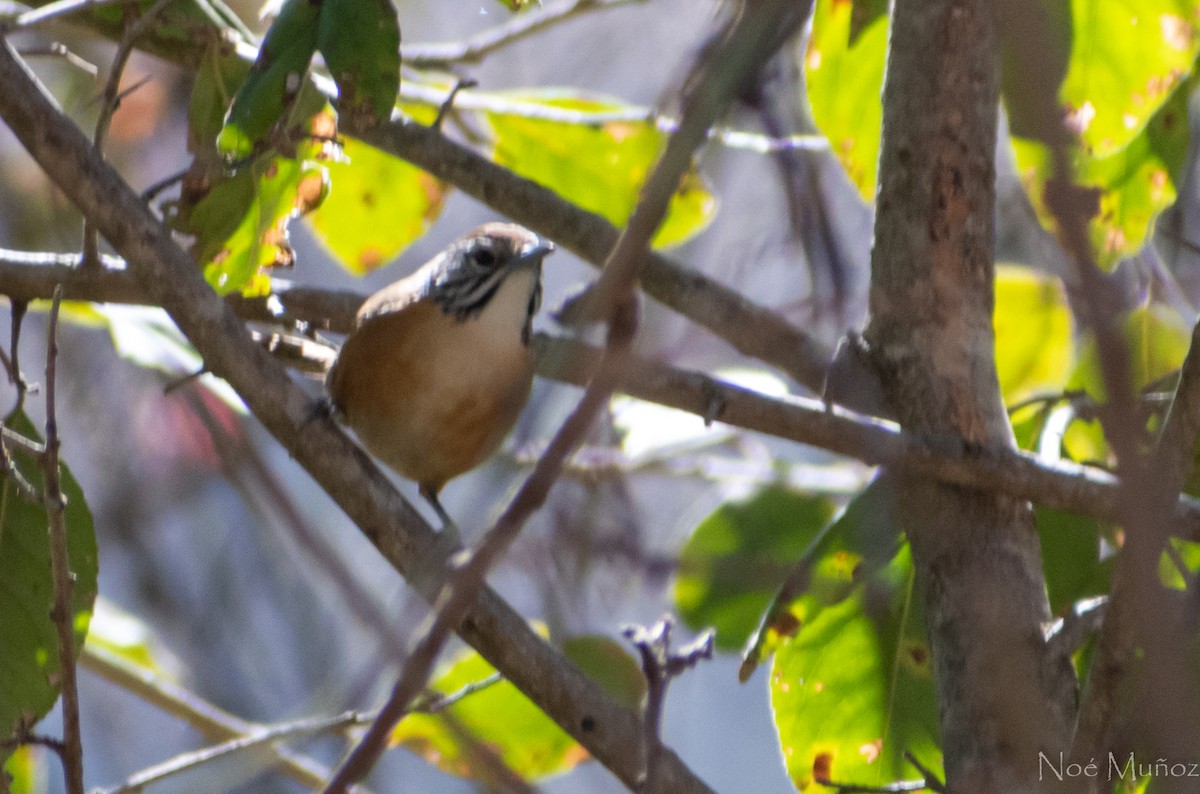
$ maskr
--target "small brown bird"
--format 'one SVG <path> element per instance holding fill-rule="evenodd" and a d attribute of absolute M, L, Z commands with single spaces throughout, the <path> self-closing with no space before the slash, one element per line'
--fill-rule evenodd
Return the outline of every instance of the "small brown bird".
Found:
<path fill-rule="evenodd" d="M 414 481 L 448 527 L 454 526 L 438 501 L 438 492 L 451 479 L 479 465 L 495 451 L 516 422 L 531 390 L 534 361 L 529 345 L 532 319 L 540 304 L 542 260 L 555 246 L 517 224 L 489 223 L 463 236 L 411 275 L 380 290 L 364 302 L 357 315 L 357 329 L 349 335 L 325 380 L 333 406 L 370 452 L 401 475 Z"/>

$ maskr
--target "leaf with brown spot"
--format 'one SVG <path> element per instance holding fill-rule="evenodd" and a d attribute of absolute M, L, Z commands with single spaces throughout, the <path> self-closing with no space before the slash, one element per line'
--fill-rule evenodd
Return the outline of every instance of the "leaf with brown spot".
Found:
<path fill-rule="evenodd" d="M 408 163 L 348 136 L 343 143 L 344 160 L 326 164 L 331 184 L 329 196 L 307 219 L 317 238 L 344 269 L 356 274 L 364 274 L 392 261 L 409 245 L 424 234 L 441 211 L 449 187 Z"/>

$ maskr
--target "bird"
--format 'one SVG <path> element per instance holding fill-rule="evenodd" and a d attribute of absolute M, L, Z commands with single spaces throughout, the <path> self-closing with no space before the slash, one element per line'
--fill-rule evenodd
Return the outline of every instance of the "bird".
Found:
<path fill-rule="evenodd" d="M 443 531 L 458 532 L 438 499 L 445 483 L 477 466 L 494 453 L 514 426 L 531 392 L 534 364 L 531 340 L 532 321 L 541 303 L 541 266 L 555 244 L 516 224 L 493 222 L 479 227 L 455 241 L 412 274 L 372 294 L 357 312 L 355 328 L 347 337 L 326 376 L 326 387 L 334 414 L 353 431 L 367 451 L 403 477 L 414 482 L 443 522 Z"/>

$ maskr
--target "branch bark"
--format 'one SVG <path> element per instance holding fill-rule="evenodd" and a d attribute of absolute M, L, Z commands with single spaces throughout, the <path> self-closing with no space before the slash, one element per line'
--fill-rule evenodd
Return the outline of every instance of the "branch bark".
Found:
<path fill-rule="evenodd" d="M 969 446 L 1013 448 L 1014 443 L 998 387 L 993 351 L 994 168 L 999 75 L 992 5 L 982 0 L 897 0 L 893 15 L 884 93 L 884 118 L 870 295 L 871 319 L 865 335 L 889 403 L 905 429 L 927 438 L 954 439 Z M 1075 709 L 1075 681 L 1069 657 L 1048 648 L 1041 630 L 1049 616 L 1039 550 L 1028 503 L 1003 496 L 948 486 L 908 475 L 900 477 L 900 514 L 912 546 L 920 593 L 926 604 L 949 790 L 1005 793 L 1036 790 L 1038 751 L 1061 752 L 1068 740 Z"/>
<path fill-rule="evenodd" d="M 442 582 L 443 562 L 450 550 L 373 464 L 330 420 L 314 420 L 311 400 L 292 382 L 279 363 L 252 341 L 241 320 L 204 283 L 197 268 L 135 194 L 99 156 L 77 128 L 63 116 L 5 40 L 0 50 L 0 115 L 47 174 L 128 262 L 134 276 L 152 302 L 165 308 L 214 373 L 235 387 L 253 413 L 352 519 L 392 565 L 427 599 L 434 598 Z M 530 630 L 525 621 L 491 590 L 485 590 L 458 628 L 460 635 L 622 780 L 632 785 L 640 773 L 636 751 L 640 728 L 638 716 L 617 704 L 595 683 Z M 672 752 L 662 754 L 662 775 L 672 791 L 708 791 Z"/>
<path fill-rule="evenodd" d="M 771 397 L 699 372 L 634 357 L 618 389 L 625 394 L 695 414 L 699 417 L 825 449 L 873 465 L 892 466 L 916 475 L 963 487 L 993 492 L 1118 524 L 1120 493 L 1116 478 L 1104 470 L 1064 461 L 1050 463 L 1032 455 L 1004 447 L 984 448 L 966 445 L 959 440 L 940 444 L 896 428 L 893 424 L 826 408 L 822 402 L 800 397 Z M 64 285 L 66 299 L 149 305 L 150 299 L 128 270 L 86 269 L 55 262 L 79 262 L 79 255 L 23 255 L 9 258 L 0 250 L 0 293 L 21 300 L 48 300 L 56 284 Z M 281 324 L 300 322 L 341 333 L 347 332 L 365 296 L 352 291 L 320 289 L 274 280 L 270 299 L 231 296 L 226 299 L 242 319 Z M 541 333 L 533 335 L 539 376 L 584 387 L 597 367 L 602 350 L 580 342 Z M 1200 501 L 1184 495 L 1175 504 L 1173 524 L 1180 538 L 1200 541 Z M 270 310 L 271 303 L 282 307 L 282 315 Z"/>

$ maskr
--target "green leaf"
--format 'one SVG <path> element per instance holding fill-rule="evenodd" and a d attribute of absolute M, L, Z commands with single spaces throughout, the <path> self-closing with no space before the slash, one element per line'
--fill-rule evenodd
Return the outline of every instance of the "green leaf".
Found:
<path fill-rule="evenodd" d="M 445 184 L 405 161 L 385 153 L 354 138 L 344 137 L 342 141 L 345 160 L 327 163 L 331 187 L 329 198 L 306 218 L 317 237 L 344 268 L 355 274 L 365 274 L 393 260 L 411 243 L 423 235 L 441 212 L 448 189 Z"/>
<path fill-rule="evenodd" d="M 46 761 L 47 750 L 33 746 L 24 746 L 16 749 L 0 766 L 0 775 L 7 774 L 11 776 L 8 791 L 12 794 L 43 794 L 48 791 Z"/>
<path fill-rule="evenodd" d="M 792 636 L 826 606 L 838 603 L 849 596 L 857 583 L 870 576 L 894 557 L 901 541 L 896 505 L 894 478 L 883 473 L 852 499 L 838 518 L 816 535 L 791 567 L 786 585 L 775 594 L 746 645 L 739 676 L 744 682 L 781 642 Z"/>
<path fill-rule="evenodd" d="M 303 0 L 286 0 L 262 44 L 257 58 L 247 78 L 238 90 L 218 139 L 218 146 L 223 153 L 234 157 L 247 157 L 297 98 L 317 45 L 319 24 L 322 16 L 322 4 Z"/>
<path fill-rule="evenodd" d="M 1123 149 L 1102 157 L 1071 148 L 1074 177 L 1079 186 L 1094 192 L 1096 212 L 1089 220 L 1088 227 L 1092 249 L 1101 265 L 1107 267 L 1142 248 L 1158 214 L 1175 200 L 1178 186 L 1185 175 L 1183 171 L 1188 142 L 1186 103 L 1193 84 L 1189 79 Z M 1015 137 L 1011 139 L 1019 177 L 1043 225 L 1048 229 L 1055 229 L 1055 221 L 1044 201 L 1046 182 L 1053 175 L 1049 150 L 1041 143 Z"/>
<path fill-rule="evenodd" d="M 1196 0 L 1108 0 L 1100 4 L 1087 0 L 1072 0 L 1073 35 L 1070 65 L 1059 96 L 1072 116 L 1084 147 L 1092 155 L 1101 158 L 1123 151 L 1193 69 L 1200 46 L 1196 28 L 1197 10 Z M 1179 126 L 1186 127 L 1186 112 L 1178 120 Z"/>
<path fill-rule="evenodd" d="M 874 198 L 882 118 L 882 89 L 888 26 L 887 15 L 856 15 L 856 5 L 840 0 L 817 0 L 813 15 L 812 30 L 805 59 L 805 79 L 814 122 L 829 141 L 831 148 L 865 202 Z"/>
<path fill-rule="evenodd" d="M 487 779 L 487 766 L 473 756 L 475 744 L 483 744 L 516 773 L 531 780 L 566 771 L 587 757 L 586 752 L 509 682 L 502 681 L 467 696 L 439 714 L 409 714 L 396 726 L 391 737 L 392 743 L 408 747 L 442 770 L 462 777 Z M 459 691 L 466 685 L 484 680 L 496 671 L 473 650 L 459 656 L 430 688 L 445 695 Z"/>
<path fill-rule="evenodd" d="M 1130 353 L 1133 386 L 1137 391 L 1179 369 L 1190 345 L 1191 330 L 1175 311 L 1158 304 L 1150 304 L 1128 313 L 1121 321 L 1122 334 Z M 1069 389 L 1084 389 L 1099 401 L 1104 401 L 1105 395 L 1098 350 L 1094 339 L 1089 336 L 1082 344 L 1076 368 L 1069 381 Z"/>
<path fill-rule="evenodd" d="M 679 573 L 674 583 L 675 609 L 684 623 L 695 631 L 715 627 L 717 647 L 726 651 L 740 648 L 753 631 L 769 601 L 804 552 L 831 519 L 835 505 L 826 497 L 801 494 L 773 485 L 748 500 L 723 504 L 699 524 L 679 556 Z"/>
<path fill-rule="evenodd" d="M 624 226 L 635 206 L 641 187 L 665 144 L 665 135 L 650 122 L 624 121 L 595 124 L 569 123 L 502 113 L 485 114 L 495 134 L 494 161 L 546 187 L 587 210 L 601 215 L 617 226 Z M 655 247 L 667 247 L 685 242 L 704 228 L 715 214 L 716 200 L 695 171 L 686 173 L 670 204 L 669 212 L 653 240 Z M 542 108 L 595 113 L 625 109 L 618 102 L 561 91 L 504 92 L 497 95 L 512 103 L 527 103 L 533 113 Z"/>
<path fill-rule="evenodd" d="M 288 240 L 287 225 L 291 219 L 308 211 L 322 202 L 329 188 L 329 178 L 325 165 L 309 160 L 262 156 L 253 165 L 238 172 L 232 177 L 215 185 L 191 210 L 186 223 L 188 231 L 197 237 L 192 254 L 203 266 L 206 280 L 222 295 L 237 291 L 249 294 L 264 294 L 268 286 L 261 270 L 270 267 L 289 267 L 295 259 Z"/>
<path fill-rule="evenodd" d="M 8 737 L 20 722 L 31 727 L 51 709 L 59 695 L 60 664 L 55 627 L 50 616 L 54 597 L 47 515 L 43 504 L 24 501 L 6 475 L 0 478 L 0 639 L 0 740 Z M 64 465 L 61 472 L 62 489 L 66 499 L 65 517 L 69 564 L 75 578 L 72 602 L 76 654 L 84 642 L 97 589 L 97 548 L 90 511 L 79 485 Z M 38 464 L 18 454 L 14 459 L 28 481 L 41 492 L 45 480 Z M 28 438 L 38 438 L 32 424 L 22 415 L 10 426 Z M 10 751 L 0 749 L 0 758 Z"/>
<path fill-rule="evenodd" d="M 1035 512 L 1048 594 L 1052 613 L 1062 616 L 1076 601 L 1108 592 L 1115 556 L 1101 560 L 1101 539 L 1107 528 L 1095 519 L 1038 506 Z"/>
<path fill-rule="evenodd" d="M 1003 397 L 1006 403 L 1014 403 L 1038 393 L 1062 391 L 1067 381 L 1074 349 L 1071 312 L 1059 280 L 1016 265 L 999 265 L 996 270 L 995 303 L 993 317 L 996 340 L 996 363 Z"/>
<path fill-rule="evenodd" d="M 1158 213 L 1173 202 L 1183 178 L 1189 139 L 1187 100 L 1195 86 L 1194 64 L 1200 45 L 1194 26 L 1196 7 L 1194 0 L 1119 0 L 1101 5 L 1084 0 L 1073 0 L 1069 27 L 1055 39 L 1071 53 L 1057 98 L 1079 140 L 1068 149 L 1076 182 L 1094 192 L 1097 210 L 1088 227 L 1093 248 L 1101 265 L 1109 266 L 1142 248 Z M 1044 225 L 1052 229 L 1054 221 L 1043 200 L 1046 184 L 1053 174 L 1050 155 L 1033 123 L 1020 122 L 1023 115 L 1033 116 L 1033 110 L 1023 110 L 1024 95 L 1034 93 L 1027 86 L 1005 84 L 1005 99 L 1015 115 L 1013 145 L 1019 176 Z M 1047 80 L 1047 74 L 1025 74 L 1025 80 Z"/>
<path fill-rule="evenodd" d="M 322 0 L 317 46 L 338 88 L 337 112 L 352 130 L 363 129 L 388 120 L 396 103 L 400 80 L 400 31 L 396 10 L 390 0 Z"/>
<path fill-rule="evenodd" d="M 161 678 L 173 678 L 178 662 L 151 628 L 138 617 L 116 606 L 102 597 L 98 597 L 94 604 L 94 611 L 87 639 L 88 652 L 98 652 L 119 661 L 138 674 L 155 676 Z"/>
<path fill-rule="evenodd" d="M 850 34 L 848 44 L 854 45 L 861 33 L 881 18 L 886 18 L 888 11 L 888 0 L 854 0 L 851 15 Z"/>
<path fill-rule="evenodd" d="M 1176 563 L 1181 563 L 1189 578 L 1194 578 L 1200 569 L 1200 543 L 1172 537 L 1168 539 L 1175 554 L 1169 554 L 1166 550 L 1160 555 L 1159 566 L 1159 574 L 1163 585 L 1182 592 L 1188 591 L 1189 583 L 1183 579 L 1183 573 Z"/>
<path fill-rule="evenodd" d="M 771 701 L 783 754 L 792 782 L 803 791 L 818 778 L 878 786 L 918 775 L 902 756 L 907 750 L 936 771 L 940 764 L 937 712 L 931 666 L 920 599 L 913 597 L 913 566 L 906 545 L 889 564 L 866 578 L 848 598 L 813 612 L 795 637 L 784 640 L 775 655 L 770 678 Z"/>
<path fill-rule="evenodd" d="M 564 654 L 622 705 L 635 710 L 640 707 L 646 694 L 647 685 L 643 671 L 621 643 L 602 635 L 580 635 L 566 640 L 562 647 Z"/>

